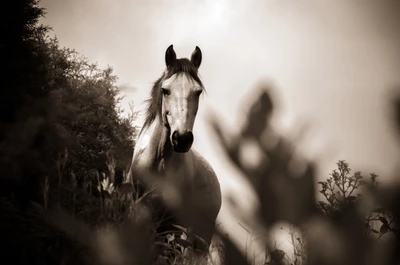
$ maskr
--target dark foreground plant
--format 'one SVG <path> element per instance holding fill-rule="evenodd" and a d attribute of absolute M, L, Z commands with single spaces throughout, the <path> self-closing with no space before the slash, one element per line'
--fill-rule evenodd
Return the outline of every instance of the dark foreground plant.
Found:
<path fill-rule="evenodd" d="M 294 152 L 296 144 L 291 142 L 276 134 L 270 126 L 269 121 L 275 108 L 270 95 L 271 88 L 262 89 L 259 96 L 250 108 L 247 122 L 238 135 L 233 135 L 223 128 L 219 120 L 213 119 L 213 127 L 227 155 L 253 186 L 261 203 L 259 213 L 264 234 L 268 234 L 269 229 L 278 222 L 285 221 L 292 224 L 303 232 L 304 237 L 291 240 L 298 243 L 294 245 L 294 255 L 301 255 L 302 259 L 292 259 L 295 264 L 396 264 L 399 258 L 394 250 L 399 241 L 397 226 L 399 203 L 398 199 L 400 192 L 398 187 L 378 187 L 375 174 L 370 175 L 371 181 L 367 183 L 362 183 L 362 177 L 360 171 L 350 176 L 350 169 L 346 161 L 339 161 L 338 170 L 334 170 L 330 178 L 319 183 L 322 187 L 321 193 L 325 196 L 326 201 L 315 202 L 314 191 L 315 172 L 313 163 L 302 160 Z M 284 264 L 288 262 L 287 254 L 274 248 L 266 238 L 265 243 L 268 254 L 266 259 L 268 264 Z M 241 154 L 249 145 L 253 146 L 255 161 L 248 161 L 249 153 L 245 157 Z M 394 236 L 384 241 L 376 241 L 372 235 L 379 234 L 379 238 L 389 232 Z M 358 194 L 361 183 L 365 188 L 362 196 Z M 400 105 L 398 102 L 395 106 L 395 112 L 399 113 Z M 298 248 L 301 243 L 301 252 Z"/>

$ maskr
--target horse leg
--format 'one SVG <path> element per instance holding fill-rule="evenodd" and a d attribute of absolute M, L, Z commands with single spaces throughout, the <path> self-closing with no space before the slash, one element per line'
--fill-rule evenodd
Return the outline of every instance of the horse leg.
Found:
<path fill-rule="evenodd" d="M 215 226 L 215 222 L 212 221 L 207 219 L 205 221 L 203 218 L 201 223 L 199 222 L 193 227 L 193 231 L 191 232 L 196 236 L 193 236 L 193 242 L 192 242 L 195 255 L 204 256 L 204 257 L 208 255 L 210 246 L 214 232 Z"/>

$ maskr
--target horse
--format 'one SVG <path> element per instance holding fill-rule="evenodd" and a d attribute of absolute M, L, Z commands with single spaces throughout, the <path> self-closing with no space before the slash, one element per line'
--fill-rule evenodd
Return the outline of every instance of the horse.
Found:
<path fill-rule="evenodd" d="M 168 193 L 178 198 L 175 202 L 176 218 L 184 228 L 190 228 L 192 233 L 199 237 L 190 238 L 195 252 L 207 253 L 214 233 L 216 219 L 221 207 L 221 190 L 219 181 L 213 169 L 206 159 L 191 147 L 194 141 L 193 127 L 198 109 L 200 96 L 205 89 L 198 75 L 198 70 L 202 61 L 202 53 L 198 45 L 192 53 L 190 60 L 186 58 L 177 59 L 173 45 L 169 45 L 165 53 L 165 59 L 166 69 L 152 87 L 148 104 L 144 123 L 139 133 L 133 154 L 131 166 L 128 175 L 128 181 L 132 183 L 133 176 L 143 179 L 147 184 L 160 180 L 169 185 L 170 189 L 164 184 L 159 192 L 163 194 Z M 167 205 L 173 207 L 172 198 Z"/>

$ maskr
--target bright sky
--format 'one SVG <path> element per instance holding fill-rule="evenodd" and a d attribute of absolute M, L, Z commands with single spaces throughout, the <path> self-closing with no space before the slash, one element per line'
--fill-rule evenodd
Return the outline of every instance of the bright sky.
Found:
<path fill-rule="evenodd" d="M 41 5 L 47 8 L 48 14 L 43 22 L 52 26 L 62 45 L 75 49 L 102 67 L 112 65 L 126 96 L 122 106 L 128 107 L 128 101 L 134 101 L 137 110 L 144 110 L 143 100 L 147 99 L 153 82 L 159 77 L 164 69 L 164 55 L 167 47 L 172 43 L 178 57 L 189 57 L 197 44 L 203 52 L 203 61 L 199 71 L 208 92 L 202 100 L 195 126 L 195 147 L 210 161 L 219 177 L 224 193 L 233 192 L 242 198 L 243 207 L 251 208 L 255 203 L 253 198 L 235 170 L 226 163 L 207 130 L 206 121 L 207 113 L 214 111 L 232 128 L 236 128 L 241 122 L 246 105 L 242 98 L 249 98 L 259 82 L 270 81 L 274 83 L 281 110 L 275 125 L 278 130 L 291 136 L 301 122 L 310 122 L 313 128 L 301 147 L 306 156 L 319 159 L 319 178 L 326 178 L 339 158 L 347 160 L 353 169 L 380 174 L 384 182 L 389 181 L 394 167 L 399 160 L 400 152 L 389 119 L 387 101 L 389 92 L 400 83 L 400 36 L 398 28 L 400 24 L 400 5 L 394 1 L 290 1 L 210 0 L 167 1 L 145 0 L 141 1 L 125 0 L 83 0 L 79 1 L 45 0 Z M 230 231 L 245 235 L 245 231 L 229 215 L 225 204 L 220 219 Z M 141 124 L 142 116 L 137 122 Z"/>

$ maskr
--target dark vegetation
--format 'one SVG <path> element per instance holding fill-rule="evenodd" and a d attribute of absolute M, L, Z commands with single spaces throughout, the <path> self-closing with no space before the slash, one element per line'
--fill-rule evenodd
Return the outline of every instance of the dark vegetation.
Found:
<path fill-rule="evenodd" d="M 0 56 L 2 64 L 0 118 L 0 169 L 0 236 L 4 243 L 0 251 L 0 264 L 163 264 L 168 262 L 178 264 L 203 264 L 204 260 L 193 259 L 183 260 L 181 248 L 190 248 L 190 244 L 172 233 L 155 234 L 159 222 L 147 202 L 151 194 L 139 196 L 134 185 L 123 184 L 131 158 L 136 130 L 131 124 L 135 117 L 133 111 L 128 118 L 121 118 L 117 105 L 120 98 L 112 68 L 100 69 L 73 50 L 60 47 L 56 38 L 49 37 L 50 27 L 38 25 L 38 20 L 44 13 L 35 0 L 9 1 L 9 7 L 1 10 Z M 397 253 L 400 248 L 398 224 L 399 216 L 400 190 L 397 186 L 387 187 L 378 185 L 379 178 L 374 173 L 366 177 L 359 172 L 352 173 L 347 162 L 341 161 L 327 180 L 317 183 L 325 200 L 315 201 L 315 166 L 312 162 L 302 161 L 303 170 L 293 170 L 292 161 L 300 159 L 294 155 L 295 144 L 272 132 L 269 122 L 274 110 L 274 103 L 268 90 L 263 90 L 258 100 L 251 105 L 248 121 L 239 135 L 231 135 L 214 119 L 212 125 L 226 154 L 253 185 L 261 203 L 259 213 L 263 229 L 267 232 L 276 222 L 285 221 L 292 224 L 291 236 L 293 255 L 277 249 L 266 239 L 266 264 L 399 264 L 400 260 Z M 222 264 L 249 264 L 245 257 L 225 235 L 217 231 L 224 242 L 220 247 Z M 256 166 L 248 166 L 240 156 L 241 149 L 250 142 L 256 143 L 261 157 Z M 394 103 L 396 128 L 400 134 L 400 98 Z M 265 135 L 277 141 L 272 145 L 265 142 Z"/>

